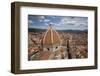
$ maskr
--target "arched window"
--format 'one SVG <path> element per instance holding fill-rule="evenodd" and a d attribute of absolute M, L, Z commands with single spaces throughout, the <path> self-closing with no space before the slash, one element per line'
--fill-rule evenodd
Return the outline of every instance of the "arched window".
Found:
<path fill-rule="evenodd" d="M 57 46 L 56 49 L 58 48 Z"/>
<path fill-rule="evenodd" d="M 48 47 L 47 50 L 50 50 Z"/>

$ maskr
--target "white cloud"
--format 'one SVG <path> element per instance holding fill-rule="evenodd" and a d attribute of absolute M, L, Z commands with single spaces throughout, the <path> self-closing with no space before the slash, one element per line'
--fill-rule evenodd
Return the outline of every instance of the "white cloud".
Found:
<path fill-rule="evenodd" d="M 45 19 L 45 16 L 38 16 L 39 19 Z"/>
<path fill-rule="evenodd" d="M 51 20 L 47 19 L 44 19 L 44 22 L 49 22 Z"/>
<path fill-rule="evenodd" d="M 60 24 L 68 25 L 69 24 L 75 24 L 76 22 L 76 20 L 67 18 L 62 18 Z"/>
<path fill-rule="evenodd" d="M 40 22 L 50 22 L 50 20 L 48 19 L 39 19 Z"/>
<path fill-rule="evenodd" d="M 45 18 L 45 16 L 38 16 L 38 20 L 41 22 L 43 22 Z"/>
<path fill-rule="evenodd" d="M 77 27 L 78 29 L 78 26 L 82 27 L 86 27 L 87 25 L 87 19 L 83 18 L 79 18 L 75 17 L 73 18 L 69 17 L 65 17 L 63 18 L 62 18 L 60 22 L 57 24 L 55 25 L 59 27 L 60 27 L 60 26 L 68 28 L 70 27 L 71 29 L 71 27 L 74 28 L 72 27 L 76 28 Z"/>
<path fill-rule="evenodd" d="M 30 24 L 32 24 L 35 23 L 31 20 L 28 20 L 29 25 Z"/>
<path fill-rule="evenodd" d="M 43 22 L 43 19 L 39 19 L 39 22 Z"/>
<path fill-rule="evenodd" d="M 45 23 L 45 25 L 50 25 L 47 23 Z"/>
<path fill-rule="evenodd" d="M 54 25 L 56 23 L 50 22 L 51 25 Z"/>
<path fill-rule="evenodd" d="M 83 18 L 79 18 L 75 17 L 73 18 L 69 17 L 65 17 L 63 18 L 57 23 L 53 23 L 51 21 L 51 25 L 52 24 L 56 27 L 55 28 L 60 30 L 61 29 L 86 29 L 87 27 L 87 19 Z"/>

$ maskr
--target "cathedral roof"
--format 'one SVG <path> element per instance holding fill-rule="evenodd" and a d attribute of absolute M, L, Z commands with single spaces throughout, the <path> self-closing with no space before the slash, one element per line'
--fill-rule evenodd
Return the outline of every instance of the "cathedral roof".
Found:
<path fill-rule="evenodd" d="M 53 29 L 54 28 L 50 25 L 46 32 L 45 33 L 42 40 L 42 44 L 45 45 L 60 44 L 60 40 L 61 42 L 60 37 L 57 31 Z"/>

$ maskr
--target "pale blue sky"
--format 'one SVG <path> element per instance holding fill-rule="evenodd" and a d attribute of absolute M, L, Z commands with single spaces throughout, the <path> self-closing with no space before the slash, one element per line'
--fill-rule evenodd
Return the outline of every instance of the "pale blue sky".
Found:
<path fill-rule="evenodd" d="M 28 18 L 28 27 L 31 28 L 32 28 L 47 29 L 50 24 L 53 26 L 51 27 L 53 27 L 57 30 L 84 30 L 88 29 L 88 17 L 82 17 L 68 16 L 51 16 L 47 15 L 49 16 L 41 15 L 29 15 Z"/>

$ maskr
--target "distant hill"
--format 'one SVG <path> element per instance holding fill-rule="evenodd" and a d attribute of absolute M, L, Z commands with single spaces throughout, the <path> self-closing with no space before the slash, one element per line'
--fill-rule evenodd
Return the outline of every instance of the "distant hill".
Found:
<path fill-rule="evenodd" d="M 88 30 L 86 29 L 84 30 L 56 30 L 59 32 L 76 32 L 74 33 L 81 32 L 88 32 Z M 28 31 L 31 32 L 44 32 L 48 29 L 41 29 L 33 28 L 29 28 Z"/>
<path fill-rule="evenodd" d="M 47 30 L 45 29 L 41 29 L 33 28 L 29 28 L 28 31 L 31 32 L 45 32 Z"/>
<path fill-rule="evenodd" d="M 74 33 L 83 32 L 88 32 L 88 30 L 56 30 L 59 32 L 76 32 Z"/>

